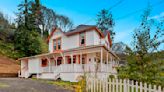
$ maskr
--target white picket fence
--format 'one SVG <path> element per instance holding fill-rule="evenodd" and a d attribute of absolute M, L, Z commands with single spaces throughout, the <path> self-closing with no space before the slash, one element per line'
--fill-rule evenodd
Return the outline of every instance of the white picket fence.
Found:
<path fill-rule="evenodd" d="M 125 80 L 119 79 L 107 79 L 101 80 L 94 78 L 87 78 L 86 87 L 87 92 L 164 92 L 164 87 L 163 90 L 161 86 L 158 86 L 145 83 L 135 81 L 135 83 L 133 80 L 123 79 Z"/>

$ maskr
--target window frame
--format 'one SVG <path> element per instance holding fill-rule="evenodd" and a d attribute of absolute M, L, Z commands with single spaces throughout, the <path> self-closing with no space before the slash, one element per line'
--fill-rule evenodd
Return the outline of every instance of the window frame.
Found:
<path fill-rule="evenodd" d="M 62 44 L 61 46 L 62 41 L 60 36 L 59 38 L 53 39 L 53 52 L 56 51 L 58 51 L 62 49 Z M 60 40 L 60 49 L 58 48 L 59 44 L 58 43 Z M 56 44 L 56 49 L 54 48 L 54 44 Z"/>
<path fill-rule="evenodd" d="M 44 67 L 48 66 L 48 60 L 46 59 L 42 59 L 41 62 L 41 66 Z"/>
<path fill-rule="evenodd" d="M 80 33 L 79 34 L 79 46 L 86 46 L 86 32 L 82 32 Z M 84 44 L 81 44 L 82 39 L 81 35 L 84 34 Z"/>

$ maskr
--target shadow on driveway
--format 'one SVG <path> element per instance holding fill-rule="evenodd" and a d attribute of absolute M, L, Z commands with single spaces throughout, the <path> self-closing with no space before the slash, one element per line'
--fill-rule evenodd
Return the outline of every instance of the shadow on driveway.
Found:
<path fill-rule="evenodd" d="M 44 83 L 37 81 L 36 81 L 29 79 L 12 78 L 11 78 L 0 78 L 0 92 L 73 92 L 66 89 L 63 89 L 57 86 L 52 85 Z"/>

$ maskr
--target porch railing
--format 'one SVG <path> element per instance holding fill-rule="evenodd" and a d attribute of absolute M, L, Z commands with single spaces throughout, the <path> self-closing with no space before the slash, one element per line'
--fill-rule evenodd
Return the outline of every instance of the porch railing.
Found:
<path fill-rule="evenodd" d="M 44 67 L 41 68 L 42 72 L 58 72 L 69 73 L 74 72 L 75 74 L 75 72 L 79 73 L 88 72 L 92 73 L 93 71 L 93 73 L 96 72 L 107 72 L 114 73 L 118 72 L 116 70 L 112 65 L 113 64 L 102 64 L 102 67 L 101 64 L 96 64 L 90 63 L 92 64 L 62 64 L 58 66 L 52 66 L 48 67 L 50 66 Z"/>

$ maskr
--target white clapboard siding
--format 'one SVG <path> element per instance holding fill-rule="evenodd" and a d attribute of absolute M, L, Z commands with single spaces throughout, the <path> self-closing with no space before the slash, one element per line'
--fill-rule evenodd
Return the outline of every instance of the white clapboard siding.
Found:
<path fill-rule="evenodd" d="M 127 79 L 105 79 L 101 80 L 96 78 L 87 78 L 87 80 L 86 84 L 87 90 L 86 88 L 87 92 L 164 92 L 164 88 L 160 87 L 162 86 L 153 85 L 145 83 L 135 81 Z"/>

